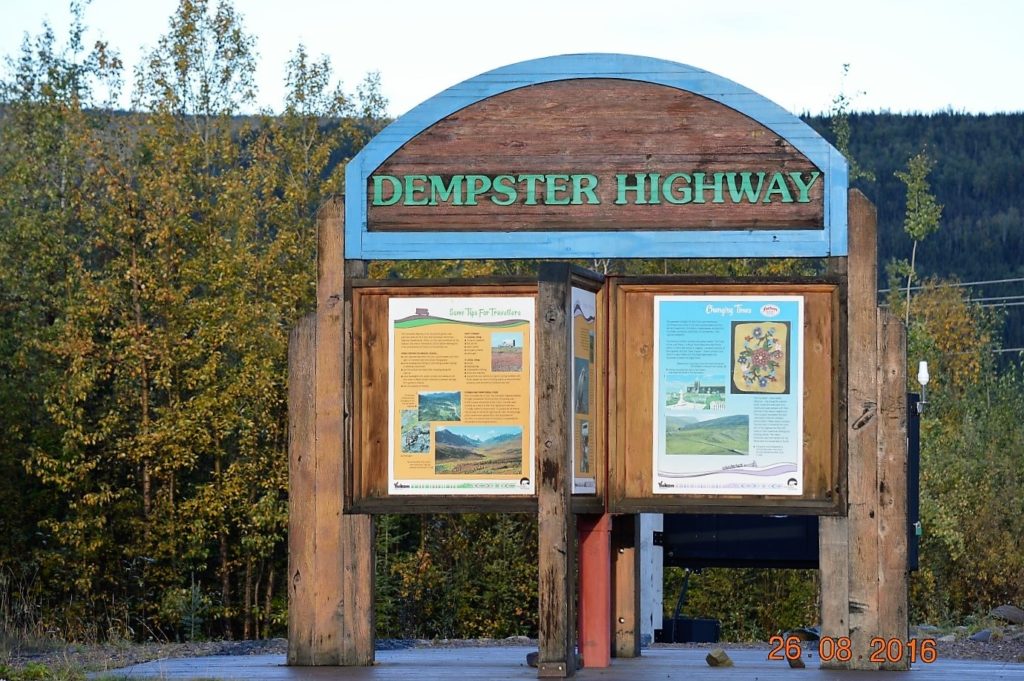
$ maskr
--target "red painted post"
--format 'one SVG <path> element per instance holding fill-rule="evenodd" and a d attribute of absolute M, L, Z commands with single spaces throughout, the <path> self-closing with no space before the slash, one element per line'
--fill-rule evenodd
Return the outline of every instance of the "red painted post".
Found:
<path fill-rule="evenodd" d="M 601 668 L 610 666 L 611 650 L 611 566 L 610 544 L 611 514 L 578 515 L 579 547 L 579 583 L 578 622 L 579 648 L 583 667 Z"/>

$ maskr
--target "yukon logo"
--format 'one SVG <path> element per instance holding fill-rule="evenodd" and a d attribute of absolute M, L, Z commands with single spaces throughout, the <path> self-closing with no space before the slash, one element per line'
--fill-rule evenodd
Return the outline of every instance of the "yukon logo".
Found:
<path fill-rule="evenodd" d="M 764 317 L 771 318 L 776 316 L 780 313 L 780 309 L 777 305 L 771 304 L 765 304 L 761 309 L 761 313 Z"/>

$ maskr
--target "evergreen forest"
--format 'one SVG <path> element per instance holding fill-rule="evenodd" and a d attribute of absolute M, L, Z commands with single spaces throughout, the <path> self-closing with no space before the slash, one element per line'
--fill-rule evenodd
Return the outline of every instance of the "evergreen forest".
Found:
<path fill-rule="evenodd" d="M 297 45 L 287 66 L 288 95 L 277 110 L 253 114 L 258 45 L 230 1 L 181 0 L 163 35 L 136 71 L 126 74 L 115 45 L 83 43 L 86 16 L 79 5 L 67 36 L 44 26 L 3 64 L 0 89 L 0 638 L 51 637 L 77 641 L 257 638 L 285 635 L 287 604 L 287 340 L 295 322 L 315 308 L 315 212 L 326 198 L 343 192 L 345 162 L 387 123 L 386 87 L 374 73 L 349 88 L 337 82 L 329 62 Z M 1019 349 L 1024 341 L 1024 177 L 1024 113 L 991 115 L 851 113 L 841 108 L 807 120 L 867 171 L 854 182 L 878 207 L 882 303 L 909 321 L 910 376 L 921 358 L 934 367 L 923 431 L 921 568 L 912 579 L 912 621 L 959 622 L 1007 601 L 1024 606 L 1024 390 Z M 376 519 L 378 637 L 497 637 L 537 634 L 536 520 L 525 515 L 383 515 Z M 813 571 L 709 570 L 692 578 L 687 614 L 720 618 L 727 639 L 756 639 L 816 621 L 817 576 Z M 583 264 L 607 272 L 710 272 L 729 275 L 815 273 L 817 263 L 737 261 L 602 261 Z M 370 275 L 381 278 L 532 274 L 535 262 L 375 262 Z M 669 570 L 665 594 L 670 609 L 681 574 Z M 130 111 L 115 107 L 121 91 L 131 93 Z M 1002 279 L 1019 281 L 963 286 L 959 283 Z"/>

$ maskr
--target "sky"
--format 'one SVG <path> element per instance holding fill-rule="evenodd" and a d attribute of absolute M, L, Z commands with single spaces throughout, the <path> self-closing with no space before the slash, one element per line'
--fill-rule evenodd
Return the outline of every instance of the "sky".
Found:
<path fill-rule="evenodd" d="M 611 52 L 650 56 L 695 66 L 735 81 L 767 97 L 794 114 L 827 112 L 836 94 L 844 92 L 858 111 L 995 113 L 1024 111 L 1024 36 L 1024 0 L 790 0 L 775 3 L 762 0 L 521 0 L 504 2 L 481 0 L 319 0 L 234 0 L 248 31 L 256 37 L 260 60 L 257 75 L 260 107 L 280 111 L 284 98 L 284 64 L 299 43 L 313 56 L 328 55 L 346 90 L 352 92 L 367 72 L 379 71 L 390 114 L 397 117 L 442 90 L 493 68 L 537 57 L 584 52 Z M 92 0 L 85 10 L 88 43 L 102 38 L 119 50 L 129 70 L 165 31 L 178 0 Z M 45 19 L 64 37 L 69 19 L 68 0 L 0 0 L 0 55 L 15 56 L 26 33 L 37 35 Z M 844 79 L 843 64 L 851 65 Z"/>

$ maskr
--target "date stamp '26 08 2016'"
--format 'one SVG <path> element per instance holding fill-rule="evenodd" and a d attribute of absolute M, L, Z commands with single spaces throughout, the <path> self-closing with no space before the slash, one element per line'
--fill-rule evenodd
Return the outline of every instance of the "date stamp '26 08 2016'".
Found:
<path fill-rule="evenodd" d="M 898 638 L 887 639 L 875 636 L 870 642 L 869 661 L 875 663 L 898 663 L 908 657 L 911 663 L 921 662 L 926 664 L 935 662 L 938 656 L 935 638 L 902 640 Z M 818 640 L 818 655 L 823 662 L 837 661 L 848 662 L 854 657 L 849 637 L 834 637 L 824 636 Z M 804 654 L 800 638 L 796 636 L 773 636 L 768 640 L 772 647 L 768 654 L 768 660 L 797 660 Z M 806 658 L 814 657 L 812 652 L 806 652 Z"/>

